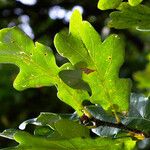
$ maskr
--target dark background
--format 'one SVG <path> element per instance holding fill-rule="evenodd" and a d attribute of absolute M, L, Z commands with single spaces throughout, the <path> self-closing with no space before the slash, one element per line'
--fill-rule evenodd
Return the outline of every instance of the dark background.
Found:
<path fill-rule="evenodd" d="M 107 23 L 109 20 L 109 14 L 114 10 L 100 11 L 97 7 L 98 0 L 37 0 L 33 0 L 34 4 L 25 4 L 19 1 L 11 0 L 0 0 L 0 29 L 14 26 L 18 26 L 30 36 L 34 41 L 38 41 L 51 47 L 56 55 L 58 65 L 61 65 L 65 60 L 61 58 L 56 52 L 55 48 L 53 44 L 53 40 L 56 33 L 65 28 L 68 27 L 69 16 L 74 8 L 78 8 L 83 10 L 83 18 L 89 21 L 101 35 L 104 40 L 109 34 L 114 33 L 118 34 L 124 39 L 126 47 L 126 53 L 125 62 L 120 71 L 120 77 L 130 77 L 133 81 L 133 85 L 132 92 L 146 92 L 146 90 L 137 89 L 137 85 L 133 78 L 133 75 L 136 71 L 144 69 L 147 62 L 146 55 L 150 48 L 150 34 L 137 31 L 134 29 L 129 29 L 119 30 L 111 29 L 107 27 Z M 55 87 L 46 87 L 35 89 L 30 89 L 20 92 L 15 90 L 12 85 L 15 78 L 19 70 L 16 66 L 0 64 L 0 132 L 8 128 L 17 128 L 20 123 L 28 119 L 33 118 L 38 116 L 40 112 L 57 112 L 55 113 L 64 112 L 62 113 L 70 112 L 74 112 L 71 108 L 62 102 L 57 99 L 57 92 Z M 2 138 L 0 138 L 0 148 L 6 147 L 7 143 L 12 144 L 9 141 Z M 142 2 L 150 5 L 150 2 L 146 1 Z"/>

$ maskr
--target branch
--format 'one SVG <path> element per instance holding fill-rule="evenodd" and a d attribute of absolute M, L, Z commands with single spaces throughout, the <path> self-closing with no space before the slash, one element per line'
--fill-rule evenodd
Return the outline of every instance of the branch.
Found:
<path fill-rule="evenodd" d="M 106 127 L 104 126 L 116 128 L 126 131 L 130 133 L 133 133 L 133 135 L 135 134 L 136 136 L 137 134 L 142 136 L 142 134 L 144 138 L 150 138 L 150 134 L 148 134 L 140 130 L 136 129 L 135 129 L 128 127 L 125 125 L 121 123 L 115 123 L 104 121 L 99 120 L 95 118 L 89 118 L 85 115 L 83 115 L 80 119 L 80 120 L 83 125 L 90 126 L 94 126 L 96 128 L 100 126 L 102 126 Z"/>

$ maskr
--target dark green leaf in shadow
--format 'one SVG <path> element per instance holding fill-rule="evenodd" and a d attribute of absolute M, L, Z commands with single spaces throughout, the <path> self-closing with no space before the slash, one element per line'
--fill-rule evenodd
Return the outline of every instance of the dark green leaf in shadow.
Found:
<path fill-rule="evenodd" d="M 140 141 L 138 141 L 137 146 L 139 149 L 140 150 L 149 150 L 150 146 L 150 138 L 145 138 L 144 140 Z"/>
<path fill-rule="evenodd" d="M 103 124 L 100 124 L 102 125 L 95 128 L 93 128 L 91 129 L 93 133 L 97 134 L 98 136 L 107 137 L 112 136 L 110 137 L 117 135 L 120 130 L 119 128 L 118 128 L 107 126 L 107 122 L 114 123 L 116 122 L 116 120 L 112 115 L 107 112 L 100 106 L 96 105 L 91 105 L 93 106 L 87 106 L 86 108 L 88 112 L 90 112 L 91 115 L 95 118 L 103 122 Z"/>
<path fill-rule="evenodd" d="M 111 127 L 105 126 L 100 126 L 96 128 L 94 128 L 93 127 L 92 132 L 99 136 L 104 137 L 114 137 L 119 133 L 120 129 L 118 128 Z"/>
<path fill-rule="evenodd" d="M 49 127 L 47 126 L 37 126 L 34 131 L 34 135 L 39 136 L 48 137 L 52 134 L 53 134 L 54 131 Z"/>
<path fill-rule="evenodd" d="M 144 70 L 138 71 L 135 73 L 133 77 L 134 77 L 134 78 L 138 83 L 138 88 L 142 89 L 146 89 L 150 89 L 150 52 L 148 56 L 147 59 L 148 57 L 148 62 Z M 149 94 L 150 94 L 150 90 L 149 90 Z"/>
<path fill-rule="evenodd" d="M 122 119 L 123 124 L 124 124 L 131 128 L 140 130 L 146 133 L 149 133 L 150 131 L 150 100 L 146 97 L 142 95 L 138 94 L 132 94 L 130 100 L 130 108 L 129 113 L 127 117 L 123 117 L 123 121 Z"/>
<path fill-rule="evenodd" d="M 101 106 L 97 105 L 90 105 L 92 106 L 87 106 L 86 108 L 88 112 L 90 112 L 91 115 L 95 118 L 102 121 L 110 122 L 115 123 L 116 121 L 115 117 L 104 110 Z"/>
<path fill-rule="evenodd" d="M 63 81 L 65 83 L 72 88 L 77 89 L 82 89 L 86 90 L 90 92 L 90 88 L 88 84 L 84 81 L 82 79 L 82 71 L 80 70 L 63 70 L 59 72 L 59 76 Z"/>

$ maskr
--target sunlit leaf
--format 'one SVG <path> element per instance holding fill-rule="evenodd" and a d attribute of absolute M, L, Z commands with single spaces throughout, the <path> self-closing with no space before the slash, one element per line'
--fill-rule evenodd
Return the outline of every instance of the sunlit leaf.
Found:
<path fill-rule="evenodd" d="M 27 149 L 34 150 L 38 150 L 36 149 L 45 150 L 49 149 L 54 150 L 94 150 L 102 150 L 107 147 L 107 149 L 112 150 L 131 150 L 133 149 L 135 145 L 135 141 L 134 141 L 129 138 L 116 139 L 106 138 L 98 138 L 94 139 L 86 138 L 85 139 L 81 138 L 75 138 L 59 140 L 50 138 L 47 138 L 47 139 L 34 136 L 31 135 L 25 132 L 18 131 L 14 136 L 14 139 L 20 144 L 16 147 L 12 148 L 8 148 L 8 150 L 14 150 L 12 149 L 20 150 L 24 149 L 29 150 Z"/>
<path fill-rule="evenodd" d="M 144 0 L 128 0 L 130 5 L 133 6 L 135 6 L 142 2 Z"/>
<path fill-rule="evenodd" d="M 130 81 L 127 79 L 121 79 L 118 77 L 119 69 L 123 62 L 124 56 L 124 45 L 121 39 L 116 35 L 112 35 L 109 37 L 102 43 L 99 35 L 89 23 L 85 21 L 82 21 L 82 18 L 78 11 L 75 11 L 72 16 L 70 22 L 69 34 L 63 31 L 59 33 L 55 36 L 54 42 L 58 52 L 63 56 L 69 59 L 69 60 L 73 65 L 80 64 L 79 68 L 83 73 L 83 78 L 89 85 L 92 91 L 92 95 L 90 99 L 92 103 L 96 103 L 101 105 L 105 109 L 113 108 L 115 110 L 119 111 L 123 111 L 128 109 L 128 102 L 130 90 Z"/>
<path fill-rule="evenodd" d="M 114 9 L 118 7 L 121 3 L 123 0 L 110 0 L 112 1 L 108 0 L 99 0 L 98 4 L 98 8 L 101 10 Z M 142 2 L 144 0 L 128 0 L 128 1 L 131 6 L 135 6 Z"/>
<path fill-rule="evenodd" d="M 17 77 L 14 82 L 14 87 L 18 90 L 23 90 L 27 88 L 35 87 L 48 86 L 55 83 L 58 72 L 58 68 L 55 63 L 55 59 L 51 50 L 51 49 L 41 44 L 36 42 L 34 46 L 34 44 L 32 40 L 20 30 L 18 28 L 14 27 L 15 28 L 10 28 L 2 29 L 0 32 L 0 63 L 11 63 L 17 65 L 20 69 L 20 71 Z"/>
<path fill-rule="evenodd" d="M 60 79 L 58 74 L 61 69 L 62 72 L 62 69 L 57 66 L 55 62 L 55 58 L 50 48 L 41 44 L 37 42 L 34 44 L 32 40 L 23 32 L 19 29 L 16 27 L 12 27 L 14 28 L 8 28 L 0 30 L 0 63 L 11 63 L 16 65 L 19 67 L 20 71 L 16 78 L 14 82 L 14 87 L 18 90 L 23 90 L 29 88 L 45 86 L 50 86 L 54 85 L 57 87 L 58 91 L 58 97 L 63 101 L 71 106 L 76 110 L 77 110 L 78 114 L 82 114 L 82 108 L 83 110 L 82 102 L 89 97 L 88 93 L 84 90 L 79 90 L 73 89 L 67 85 Z"/>

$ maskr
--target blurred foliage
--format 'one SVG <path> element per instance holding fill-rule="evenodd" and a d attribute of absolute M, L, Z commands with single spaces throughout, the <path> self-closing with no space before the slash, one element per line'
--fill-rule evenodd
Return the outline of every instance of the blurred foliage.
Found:
<path fill-rule="evenodd" d="M 102 10 L 113 9 L 118 7 L 123 0 L 110 0 L 112 1 L 106 0 L 99 0 L 98 4 L 98 8 Z M 128 0 L 129 5 L 134 6 L 135 6 L 142 2 L 144 0 Z"/>
<path fill-rule="evenodd" d="M 141 93 L 149 94 L 149 87 L 145 86 L 139 87 L 141 80 L 140 80 L 135 77 L 136 72 L 144 73 L 147 72 L 148 65 L 149 65 L 147 57 L 150 50 L 150 32 L 141 32 L 134 29 L 125 29 L 121 30 L 111 29 L 106 25 L 109 21 L 109 15 L 111 10 L 102 11 L 97 8 L 98 0 L 56 0 L 39 0 L 33 5 L 22 4 L 19 0 L 0 0 L 0 29 L 8 27 L 17 26 L 28 32 L 34 41 L 38 41 L 51 47 L 55 50 L 53 44 L 53 39 L 55 34 L 61 30 L 68 26 L 68 22 L 67 18 L 70 14 L 72 9 L 76 6 L 81 6 L 83 9 L 83 15 L 84 19 L 88 20 L 102 36 L 102 39 L 106 38 L 110 33 L 117 33 L 124 39 L 126 47 L 126 55 L 125 62 L 122 67 L 120 73 L 120 77 L 130 77 L 133 81 L 133 86 L 132 91 Z M 12 86 L 12 82 L 16 76 L 18 72 L 18 68 L 11 65 L 0 65 L 0 132 L 7 128 L 17 127 L 21 122 L 27 119 L 32 118 L 38 115 L 41 111 L 60 112 L 72 112 L 71 108 L 65 105 L 56 98 L 56 89 L 53 87 L 49 88 L 29 89 L 22 92 L 16 91 Z M 53 9 L 61 10 L 61 17 L 55 16 L 55 18 L 50 15 Z M 58 66 L 67 60 L 64 59 L 54 51 L 57 59 Z M 6 147 L 8 142 L 4 139 L 0 138 L 0 148 Z M 145 5 L 150 6 L 150 1 L 143 0 L 142 4 L 147 4 Z M 149 78 L 149 70 L 146 76 Z M 142 73 L 142 78 L 145 79 L 145 78 Z M 62 14 L 65 12 L 64 17 Z M 139 81 L 138 82 L 134 80 L 136 79 Z M 144 72 L 143 70 L 146 68 Z"/>
<path fill-rule="evenodd" d="M 121 11 L 115 11 L 110 14 L 111 21 L 109 22 L 109 26 L 112 27 L 117 28 L 115 29 L 131 28 L 133 27 L 140 31 L 150 31 L 150 17 L 149 19 L 150 12 L 150 8 L 145 5 L 139 5 L 134 7 L 129 5 L 128 3 L 122 3 L 117 9 Z"/>

